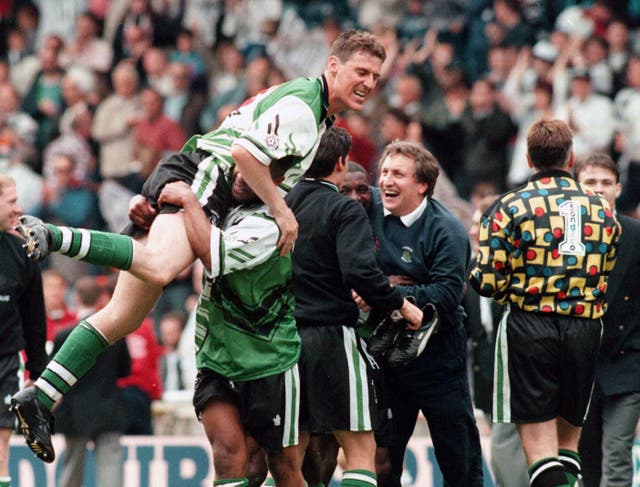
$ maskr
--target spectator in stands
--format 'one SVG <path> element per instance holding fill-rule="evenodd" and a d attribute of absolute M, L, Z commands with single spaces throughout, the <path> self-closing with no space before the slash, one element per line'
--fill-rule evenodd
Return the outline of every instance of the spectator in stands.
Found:
<path fill-rule="evenodd" d="M 605 96 L 594 93 L 590 75 L 588 71 L 583 69 L 576 69 L 571 72 L 570 97 L 555 108 L 555 117 L 568 123 L 573 132 L 573 149 L 575 157 L 579 159 L 594 151 L 607 151 L 613 140 L 615 125 L 612 101 Z"/>
<path fill-rule="evenodd" d="M 24 211 L 35 211 L 37 214 L 40 210 L 42 199 L 43 178 L 32 169 L 33 161 L 30 160 L 30 156 L 33 152 L 33 146 L 29 145 L 22 141 L 15 131 L 10 126 L 0 127 L 0 172 L 10 177 L 14 180 L 18 198 Z"/>
<path fill-rule="evenodd" d="M 95 478 L 97 486 L 119 486 L 123 484 L 121 435 L 127 416 L 126 407 L 117 384 L 117 379 L 128 375 L 132 366 L 125 340 L 118 340 L 111 349 L 103 354 L 89 373 L 77 382 L 73 392 L 64 398 L 55 411 L 56 431 L 65 435 L 66 447 L 60 483 L 61 487 L 79 487 L 83 485 L 85 459 L 88 445 L 92 441 L 95 460 Z M 77 305 L 78 317 L 82 318 L 95 312 L 98 308 L 102 290 L 93 277 L 87 276 L 81 278 L 75 283 L 73 296 Z M 57 333 L 54 342 L 54 354 L 71 332 L 71 327 Z"/>
<path fill-rule="evenodd" d="M 200 133 L 199 124 L 199 118 L 202 110 L 206 104 L 207 96 L 207 91 L 206 80 L 201 77 L 195 78 L 193 82 L 190 73 L 188 65 L 180 62 L 172 62 L 169 68 L 172 79 L 172 89 L 170 94 L 165 98 L 164 107 L 164 113 L 173 120 L 179 123 L 183 131 L 188 137 L 196 133 Z"/>
<path fill-rule="evenodd" d="M 74 171 L 73 175 L 76 181 L 85 183 L 95 180 L 97 168 L 96 165 L 96 158 L 90 137 L 93 117 L 90 111 L 86 110 L 73 113 L 73 117 L 70 122 L 70 131 L 64 132 L 47 146 L 44 152 L 43 173 L 45 177 L 50 180 L 53 175 L 53 163 L 56 157 L 63 155 L 73 158 L 74 162 Z"/>
<path fill-rule="evenodd" d="M 97 107 L 91 131 L 92 136 L 100 145 L 100 174 L 105 179 L 126 177 L 131 171 L 131 162 L 133 158 L 135 139 L 135 135 L 132 129 L 139 120 L 140 111 L 137 94 L 138 82 L 138 75 L 134 67 L 130 63 L 124 62 L 115 67 L 111 75 L 114 88 L 114 93 L 108 97 Z"/>
<path fill-rule="evenodd" d="M 156 338 L 151 319 L 147 318 L 137 330 L 127 336 L 126 341 L 131 359 L 131 374 L 118 380 L 118 384 L 122 389 L 123 397 L 126 403 L 126 426 L 123 432 L 129 435 L 153 435 L 152 412 L 151 405 L 153 400 L 161 399 L 163 389 L 159 371 L 159 362 L 162 352 L 161 348 Z"/>
<path fill-rule="evenodd" d="M 508 164 L 507 158 L 509 141 L 514 130 L 510 117 L 497 103 L 497 95 L 494 87 L 491 82 L 486 79 L 480 79 L 473 84 L 469 98 L 469 103 L 462 114 L 461 121 L 463 136 L 462 147 L 463 168 L 456 181 L 460 195 L 469 199 L 474 182 L 479 181 L 495 181 L 499 192 L 504 191 Z"/>
<path fill-rule="evenodd" d="M 186 65 L 188 70 L 189 78 L 191 80 L 206 74 L 206 66 L 203 57 L 196 48 L 194 33 L 190 30 L 186 28 L 181 28 L 177 35 L 175 48 L 170 51 L 169 58 L 170 63 L 180 63 Z"/>
<path fill-rule="evenodd" d="M 31 144 L 35 144 L 38 127 L 37 123 L 31 116 L 20 109 L 20 98 L 18 93 L 13 85 L 8 83 L 0 83 L 0 127 L 5 126 L 11 128 L 19 139 L 26 143 Z"/>
<path fill-rule="evenodd" d="M 162 49 L 154 47 L 145 51 L 142 60 L 142 64 L 144 72 L 143 85 L 154 89 L 160 93 L 163 97 L 171 93 L 173 87 L 173 83 L 169 67 L 169 62 L 167 54 Z"/>
<path fill-rule="evenodd" d="M 76 114 L 90 110 L 90 95 L 96 88 L 96 79 L 92 71 L 88 68 L 80 66 L 75 66 L 68 69 L 61 81 L 61 92 L 65 107 L 59 121 L 59 132 L 63 134 L 72 130 L 71 125 Z"/>
<path fill-rule="evenodd" d="M 76 17 L 75 28 L 73 39 L 68 42 L 65 47 L 60 56 L 60 62 L 63 67 L 68 68 L 75 65 L 83 66 L 99 73 L 107 73 L 112 66 L 113 56 L 113 50 L 109 43 L 98 36 L 99 26 L 97 18 L 89 12 L 85 12 Z"/>
<path fill-rule="evenodd" d="M 61 225 L 74 226 L 79 225 L 90 228 L 96 228 L 98 224 L 97 213 L 97 196 L 80 181 L 75 178 L 75 159 L 69 155 L 60 154 L 54 158 L 51 164 L 52 177 L 46 181 L 43 190 L 43 197 L 41 213 L 47 220 L 57 222 Z"/>
<path fill-rule="evenodd" d="M 626 86 L 617 93 L 614 103 L 617 125 L 614 148 L 621 155 L 618 163 L 625 182 L 617 203 L 617 210 L 624 213 L 634 212 L 640 202 L 640 119 L 638 115 L 640 108 L 640 56 L 634 55 L 629 59 L 626 71 Z"/>
<path fill-rule="evenodd" d="M 59 53 L 62 45 L 61 41 L 51 36 L 45 43 L 39 51 L 40 68 L 23 100 L 22 108 L 38 122 L 38 132 L 36 140 L 36 147 L 41 151 L 54 136 L 57 130 L 58 118 L 61 114 L 63 103 L 61 89 L 61 83 L 64 72 L 58 62 Z"/>
<path fill-rule="evenodd" d="M 135 122 L 135 144 L 134 157 L 139 166 L 136 170 L 141 185 L 154 168 L 160 159 L 169 154 L 180 150 L 186 141 L 186 137 L 179 124 L 166 116 L 163 112 L 164 99 L 158 91 L 152 88 L 144 88 L 140 94 L 140 103 L 142 110 L 139 117 Z"/>
<path fill-rule="evenodd" d="M 183 383 L 182 358 L 179 353 L 178 346 L 186 323 L 185 314 L 177 312 L 169 312 L 163 316 L 159 323 L 160 337 L 160 341 L 163 347 L 163 352 L 160 364 L 160 373 L 163 383 L 163 388 L 164 392 L 171 391 L 185 390 L 189 385 Z"/>
<path fill-rule="evenodd" d="M 75 313 L 68 305 L 66 300 L 69 289 L 68 281 L 62 273 L 54 269 L 47 269 L 42 273 L 43 289 L 46 313 L 47 331 L 47 341 L 52 343 L 57 333 L 66 328 L 73 326 L 77 321 L 77 317 Z"/>

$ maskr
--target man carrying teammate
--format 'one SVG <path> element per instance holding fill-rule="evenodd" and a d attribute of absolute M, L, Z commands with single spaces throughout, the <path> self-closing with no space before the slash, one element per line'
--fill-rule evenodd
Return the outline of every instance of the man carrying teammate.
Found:
<path fill-rule="evenodd" d="M 323 77 L 313 79 L 297 79 L 269 89 L 246 102 L 227 117 L 220 128 L 204 136 L 192 138 L 181 152 L 160 163 L 143 188 L 143 193 L 155 211 L 160 193 L 166 183 L 178 180 L 189 184 L 208 217 L 213 220 L 223 216 L 228 198 L 228 188 L 233 168 L 237 165 L 247 183 L 270 209 L 282 234 L 277 245 L 283 255 L 290 250 L 297 235 L 297 222 L 281 196 L 298 182 L 312 161 L 320 139 L 334 114 L 347 109 L 359 110 L 375 87 L 385 55 L 382 45 L 368 32 L 346 31 L 335 40 Z M 153 306 L 165 285 L 196 258 L 189 244 L 182 212 L 166 204 L 150 227 L 148 234 L 136 240 L 124 235 L 46 226 L 32 219 L 22 220 L 21 230 L 29 239 L 28 252 L 35 258 L 43 258 L 52 250 L 96 264 L 112 266 L 132 272 L 121 274 L 112 299 L 108 305 L 76 328 L 35 385 L 17 394 L 12 401 L 27 442 L 42 460 L 50 462 L 55 458 L 50 439 L 50 408 L 95 362 L 96 357 L 113 342 L 137 328 Z M 268 166 L 271 161 L 288 158 L 289 166 L 278 189 L 271 183 Z"/>
<path fill-rule="evenodd" d="M 176 182 L 166 185 L 160 197 L 160 202 L 174 204 L 184 209 L 184 220 L 191 247 L 206 269 L 196 312 L 196 358 L 198 370 L 193 403 L 211 444 L 216 478 L 213 486 L 247 487 L 247 436 L 252 436 L 266 452 L 271 473 L 278 486 L 301 487 L 305 485 L 300 468 L 301 458 L 294 447 L 298 443 L 299 377 L 297 362 L 300 354 L 300 341 L 293 316 L 294 300 L 291 285 L 291 261 L 289 255 L 279 256 L 276 246 L 279 236 L 279 230 L 267 207 L 258 200 L 237 169 L 231 187 L 234 202 L 242 204 L 231 209 L 219 228 L 210 224 L 196 197 L 185 182 Z M 270 167 L 275 182 L 286 170 L 281 161 L 274 161 Z"/>

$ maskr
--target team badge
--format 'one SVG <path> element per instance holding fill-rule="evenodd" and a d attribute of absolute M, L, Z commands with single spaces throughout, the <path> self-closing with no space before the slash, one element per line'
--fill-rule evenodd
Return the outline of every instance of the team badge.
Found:
<path fill-rule="evenodd" d="M 411 263 L 412 259 L 413 249 L 409 247 L 405 246 L 402 246 L 401 260 L 406 263 Z"/>
<path fill-rule="evenodd" d="M 267 148 L 271 150 L 275 150 L 278 147 L 279 143 L 279 139 L 277 135 L 273 134 L 267 134 L 265 138 L 265 144 Z"/>

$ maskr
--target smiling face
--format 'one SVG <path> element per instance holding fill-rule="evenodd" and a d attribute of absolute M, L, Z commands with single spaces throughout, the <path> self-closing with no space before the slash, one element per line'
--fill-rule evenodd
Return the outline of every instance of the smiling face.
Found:
<path fill-rule="evenodd" d="M 382 64 L 381 59 L 363 51 L 357 51 L 346 60 L 342 61 L 336 56 L 330 56 L 326 72 L 329 85 L 329 111 L 330 115 L 350 109 L 355 110 L 361 110 L 366 100 L 374 89 L 380 76 Z"/>
<path fill-rule="evenodd" d="M 7 179 L 0 182 L 0 231 L 10 231 L 17 225 L 19 216 L 21 215 L 22 211 L 17 202 L 17 195 L 15 183 Z M 4 175 L 3 178 L 7 178 Z"/>
<path fill-rule="evenodd" d="M 408 214 L 415 210 L 422 202 L 427 192 L 428 187 L 428 183 L 422 182 L 418 182 L 416 178 L 416 166 L 415 161 L 411 158 L 401 154 L 397 154 L 388 157 L 384 160 L 380 169 L 379 185 L 383 206 L 395 216 L 403 216 Z"/>
<path fill-rule="evenodd" d="M 360 172 L 348 172 L 344 177 L 341 187 L 341 193 L 361 203 L 366 210 L 370 207 L 371 195 L 369 183 L 366 175 Z"/>

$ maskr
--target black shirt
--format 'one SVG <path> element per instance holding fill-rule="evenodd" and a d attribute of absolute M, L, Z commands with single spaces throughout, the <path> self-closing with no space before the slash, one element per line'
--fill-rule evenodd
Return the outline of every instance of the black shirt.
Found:
<path fill-rule="evenodd" d="M 0 232 L 0 355 L 16 353 L 22 349 L 26 349 L 27 359 L 26 367 L 33 379 L 37 378 L 46 366 L 47 360 L 45 349 L 46 333 L 46 321 L 40 269 L 36 263 L 28 259 L 22 245 L 23 241 L 17 237 L 7 232 Z"/>
<path fill-rule="evenodd" d="M 376 264 L 375 247 L 368 218 L 361 204 L 339 193 L 336 186 L 326 181 L 306 179 L 293 188 L 286 197 L 286 201 L 293 211 L 299 225 L 299 235 L 292 253 L 293 287 L 296 300 L 295 317 L 299 324 L 355 326 L 358 316 L 358 308 L 352 298 L 351 289 L 355 290 L 369 305 L 384 313 L 402 307 L 403 299 L 401 293 L 390 285 L 388 280 Z"/>

